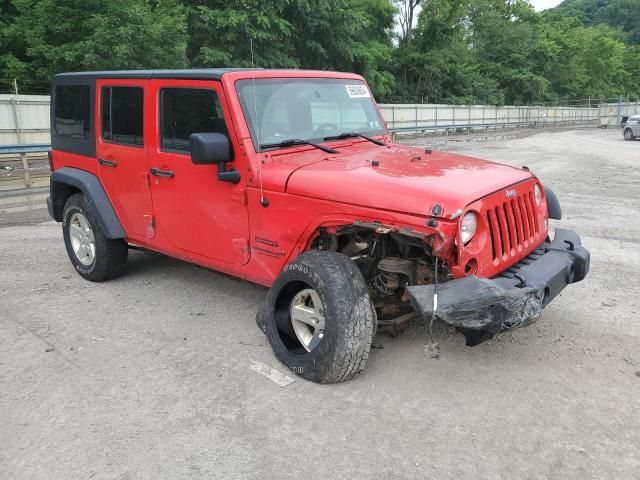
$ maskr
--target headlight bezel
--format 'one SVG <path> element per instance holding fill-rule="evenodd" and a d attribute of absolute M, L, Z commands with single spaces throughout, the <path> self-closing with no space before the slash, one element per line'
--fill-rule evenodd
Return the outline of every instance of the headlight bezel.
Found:
<path fill-rule="evenodd" d="M 475 212 L 469 211 L 463 215 L 461 219 L 459 228 L 462 245 L 468 245 L 474 237 L 477 232 L 478 228 L 478 221 L 479 217 Z"/>
<path fill-rule="evenodd" d="M 536 204 L 539 207 L 541 203 L 542 199 L 542 190 L 539 184 L 537 182 L 534 187 L 534 196 Z"/>

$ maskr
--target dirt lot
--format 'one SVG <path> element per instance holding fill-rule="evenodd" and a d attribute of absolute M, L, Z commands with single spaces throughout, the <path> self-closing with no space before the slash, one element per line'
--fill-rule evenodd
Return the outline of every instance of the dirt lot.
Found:
<path fill-rule="evenodd" d="M 563 225 L 577 230 L 592 253 L 592 271 L 586 281 L 569 288 L 547 308 L 540 322 L 473 348 L 464 347 L 462 337 L 440 326 L 441 360 L 425 356 L 425 326 L 417 322 L 398 338 L 378 337 L 366 372 L 350 383 L 321 387 L 299 379 L 283 388 L 247 367 L 256 360 L 283 372 L 253 320 L 266 289 L 152 253 L 132 252 L 129 272 L 118 280 L 99 285 L 87 283 L 75 274 L 65 254 L 59 225 L 49 222 L 44 211 L 0 214 L 0 475 L 4 479 L 349 478 L 492 479 L 639 478 L 640 458 L 640 142 L 624 142 L 619 131 L 586 130 L 539 134 L 515 140 L 449 143 L 447 148 L 520 166 L 527 165 L 556 191 L 564 207 Z"/>

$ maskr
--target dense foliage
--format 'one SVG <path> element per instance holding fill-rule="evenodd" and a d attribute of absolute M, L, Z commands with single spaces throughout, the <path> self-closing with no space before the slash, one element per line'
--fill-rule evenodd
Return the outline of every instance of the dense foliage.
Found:
<path fill-rule="evenodd" d="M 45 91 L 50 74 L 63 71 L 132 68 L 169 68 L 215 66 L 250 66 L 350 70 L 364 75 L 381 100 L 503 104 L 614 97 L 620 94 L 640 94 L 640 0 L 567 0 L 551 11 L 536 13 L 525 0 L 95 0 L 0 0 L 0 90 L 7 91 L 9 82 L 16 77 L 23 91 Z M 402 28 L 393 28 L 397 20 Z"/>
<path fill-rule="evenodd" d="M 637 96 L 640 92 L 639 71 L 640 48 L 632 44 L 629 34 L 623 29 L 613 28 L 624 25 L 619 21 L 604 21 L 600 15 L 583 13 L 578 4 L 608 5 L 601 10 L 610 12 L 621 10 L 616 5 L 640 5 L 640 0 L 569 0 L 556 9 L 537 14 L 525 0 L 424 0 L 411 45 L 402 44 L 394 52 L 393 72 L 397 80 L 397 92 L 401 98 L 425 99 L 431 102 L 521 104 L 540 102 L 596 98 L 613 98 L 621 94 Z M 635 16 L 636 25 L 640 20 L 640 13 Z"/>
<path fill-rule="evenodd" d="M 628 41 L 633 44 L 640 44 L 640 1 L 636 0 L 565 0 L 560 6 L 549 13 L 553 16 L 560 17 L 573 17 L 585 25 L 593 25 L 604 24 L 614 27 L 620 27 L 627 35 Z"/>

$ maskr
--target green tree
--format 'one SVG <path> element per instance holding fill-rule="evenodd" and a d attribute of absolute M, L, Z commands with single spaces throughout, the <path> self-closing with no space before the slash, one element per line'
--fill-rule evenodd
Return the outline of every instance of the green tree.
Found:
<path fill-rule="evenodd" d="M 611 27 L 621 29 L 626 35 L 629 42 L 633 44 L 640 44 L 640 0 L 565 0 L 556 8 L 549 11 L 548 15 L 553 18 L 566 18 L 575 19 L 586 26 L 605 24 Z"/>
<path fill-rule="evenodd" d="M 294 31 L 291 42 L 300 65 L 305 68 L 351 71 L 365 76 L 377 96 L 388 96 L 394 90 L 394 77 L 385 69 L 391 61 L 392 52 L 391 33 L 393 26 L 395 10 L 387 0 L 304 0 L 290 3 L 285 13 Z"/>
<path fill-rule="evenodd" d="M 300 66 L 293 52 L 292 39 L 294 32 L 292 26 L 284 16 L 284 12 L 290 0 L 191 0 L 184 2 L 189 14 L 189 37 L 188 56 L 192 66 L 201 67 L 247 67 L 252 65 L 252 46 L 254 65 L 264 67 L 292 68 Z"/>
<path fill-rule="evenodd" d="M 137 68 L 170 68 L 186 66 L 186 14 L 183 7 L 172 0 L 141 1 L 137 0 L 112 0 L 108 2 L 97 0 L 12 0 L 11 6 L 15 13 L 9 24 L 3 28 L 2 42 L 8 43 L 11 50 L 1 55 L 2 78 L 19 77 L 22 85 L 46 81 L 54 73 L 66 71 Z"/>
<path fill-rule="evenodd" d="M 499 103 L 508 102 L 526 103 L 536 100 L 545 95 L 548 83 L 544 77 L 537 72 L 536 57 L 537 33 L 536 26 L 538 17 L 527 2 L 498 0 L 427 0 L 420 15 L 412 43 L 401 44 L 396 53 L 401 87 L 415 98 L 426 98 L 430 101 Z"/>
<path fill-rule="evenodd" d="M 380 100 L 461 103 L 520 104 L 591 97 L 600 98 L 640 94 L 640 0 L 566 0 L 557 8 L 537 14 L 526 0 L 112 0 L 0 0 L 0 89 L 7 90 L 13 78 L 18 78 L 22 89 L 47 91 L 51 73 L 81 70 L 233 66 L 237 67 L 302 68 L 351 71 L 364 75 Z M 394 20 L 399 14 L 405 23 L 401 39 L 394 30 Z M 414 28 L 413 21 L 418 5 L 422 8 Z"/>
<path fill-rule="evenodd" d="M 549 82 L 542 74 L 536 59 L 538 44 L 538 17 L 528 3 L 520 1 L 512 2 L 486 0 L 474 2 L 470 9 L 468 18 L 471 26 L 471 37 L 475 59 L 483 76 L 492 80 L 503 93 L 504 101 L 511 104 L 525 104 L 535 102 L 547 97 Z"/>
<path fill-rule="evenodd" d="M 8 89 L 12 79 L 17 77 L 22 78 L 27 76 L 29 65 L 26 53 L 27 46 L 20 32 L 16 27 L 15 23 L 20 13 L 14 4 L 11 0 L 0 0 L 0 91 Z"/>
<path fill-rule="evenodd" d="M 232 1 L 210 0 L 191 0 L 184 3 L 189 12 L 189 41 L 188 56 L 192 66 L 225 66 L 244 67 L 251 66 L 253 48 L 253 65 L 268 68 L 301 68 L 347 70 L 365 75 L 376 95 L 386 95 L 394 89 L 393 76 L 382 68 L 391 60 L 391 33 L 395 11 L 388 0 L 236 0 Z"/>
<path fill-rule="evenodd" d="M 554 100 L 584 99 L 588 97 L 603 99 L 617 97 L 629 82 L 629 73 L 626 68 L 633 64 L 627 60 L 629 55 L 627 51 L 631 47 L 620 41 L 617 31 L 604 25 L 588 27 L 577 25 L 573 19 L 562 18 L 558 20 L 545 22 L 541 27 L 541 39 L 549 44 L 549 61 L 542 64 L 541 70 L 550 83 L 550 89 L 555 96 Z"/>
<path fill-rule="evenodd" d="M 473 60 L 473 53 L 470 47 L 465 25 L 468 4 L 466 0 L 455 0 L 444 2 L 429 0 L 424 3 L 415 29 L 413 42 L 406 42 L 400 45 L 395 54 L 402 68 L 398 75 L 403 87 L 410 97 L 431 102 L 461 103 L 473 101 L 475 96 L 474 86 L 481 83 L 478 78 L 479 72 Z"/>
<path fill-rule="evenodd" d="M 562 3 L 561 10 L 538 14 L 525 0 L 426 0 L 413 35 L 413 42 L 401 43 L 394 53 L 394 73 L 397 79 L 396 98 L 414 101 L 421 99 L 438 102 L 461 102 L 525 104 L 555 100 L 614 97 L 621 93 L 637 92 L 638 48 L 624 42 L 632 35 L 606 25 L 601 21 L 606 14 L 612 19 L 621 11 L 628 12 L 639 0 L 575 0 Z M 627 32 L 632 32 L 632 21 L 610 20 L 614 25 L 622 24 Z M 577 13 L 574 17 L 568 16 L 561 12 L 571 8 Z"/>

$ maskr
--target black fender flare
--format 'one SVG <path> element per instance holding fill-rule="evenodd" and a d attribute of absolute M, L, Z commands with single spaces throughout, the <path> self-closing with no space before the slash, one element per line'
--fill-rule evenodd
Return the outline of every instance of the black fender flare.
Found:
<path fill-rule="evenodd" d="M 56 221 L 61 222 L 65 203 L 70 196 L 77 190 L 81 191 L 85 196 L 95 207 L 100 226 L 106 237 L 112 239 L 121 239 L 125 237 L 125 232 L 115 212 L 99 179 L 93 174 L 86 171 L 70 167 L 64 167 L 52 173 L 50 180 L 50 196 L 47 200 L 49 212 Z"/>
<path fill-rule="evenodd" d="M 559 200 L 553 191 L 549 188 L 545 186 L 544 188 L 548 211 L 549 218 L 559 220 L 562 218 L 562 212 Z"/>

